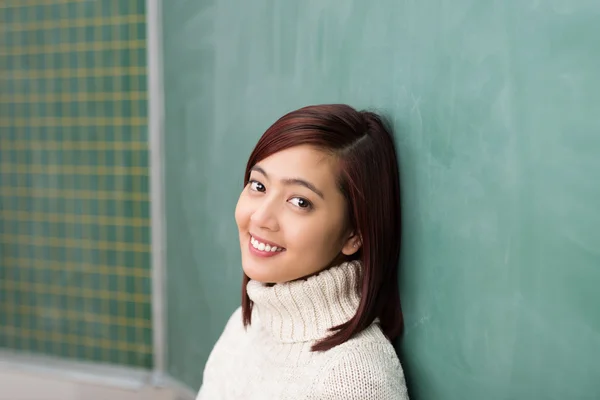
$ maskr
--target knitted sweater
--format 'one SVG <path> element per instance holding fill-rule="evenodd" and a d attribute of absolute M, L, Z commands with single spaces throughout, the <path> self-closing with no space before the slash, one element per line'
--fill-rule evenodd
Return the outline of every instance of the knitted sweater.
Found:
<path fill-rule="evenodd" d="M 360 275 L 360 263 L 352 262 L 339 265 L 307 279 L 269 286 L 252 280 L 247 284 L 247 293 L 254 303 L 251 325 L 243 329 L 241 307 L 233 313 L 209 357 L 204 372 L 203 383 L 196 400 L 285 400 L 290 399 L 397 400 L 407 400 L 408 396 L 402 368 L 393 347 L 383 334 L 377 321 L 344 343 L 324 352 L 313 352 L 309 349 L 316 341 L 329 335 L 328 329 L 347 321 L 355 315 L 359 302 L 359 296 L 355 288 Z"/>

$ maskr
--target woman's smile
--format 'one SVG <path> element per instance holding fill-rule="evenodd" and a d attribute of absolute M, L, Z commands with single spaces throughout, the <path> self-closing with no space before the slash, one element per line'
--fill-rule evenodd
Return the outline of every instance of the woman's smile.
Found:
<path fill-rule="evenodd" d="M 277 255 L 285 251 L 285 248 L 272 242 L 267 241 L 261 238 L 258 238 L 250 234 L 249 247 L 250 253 L 257 256 L 262 257 L 272 257 Z"/>

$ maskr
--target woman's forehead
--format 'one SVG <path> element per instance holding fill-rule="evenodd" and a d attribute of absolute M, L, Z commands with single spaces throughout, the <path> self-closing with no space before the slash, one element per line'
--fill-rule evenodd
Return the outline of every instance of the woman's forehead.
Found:
<path fill-rule="evenodd" d="M 316 175 L 320 175 L 326 172 L 333 174 L 334 168 L 337 164 L 336 159 L 330 154 L 311 146 L 297 146 L 283 150 L 273 154 L 257 163 L 256 166 L 264 170 L 270 175 L 285 175 L 286 173 Z"/>
<path fill-rule="evenodd" d="M 253 168 L 266 176 L 271 181 L 306 180 L 323 192 L 328 192 L 333 190 L 337 190 L 337 185 L 338 163 L 336 158 L 329 153 L 322 151 L 310 146 L 296 146 L 276 153 L 258 162 Z"/>

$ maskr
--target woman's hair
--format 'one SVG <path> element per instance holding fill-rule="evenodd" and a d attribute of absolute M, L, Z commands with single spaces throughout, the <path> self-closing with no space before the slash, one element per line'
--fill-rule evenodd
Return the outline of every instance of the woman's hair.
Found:
<path fill-rule="evenodd" d="M 286 114 L 277 121 L 263 134 L 250 156 L 245 170 L 244 185 L 248 183 L 252 167 L 262 160 L 282 150 L 301 145 L 308 145 L 332 155 L 339 160 L 340 173 L 338 179 L 339 188 L 347 201 L 349 222 L 354 232 L 361 235 L 362 248 L 350 258 L 362 261 L 363 268 L 362 280 L 359 284 L 360 301 L 356 314 L 349 321 L 332 329 L 333 334 L 319 341 L 312 347 L 312 351 L 324 351 L 343 343 L 369 326 L 375 318 L 379 318 L 382 330 L 391 341 L 402 333 L 403 321 L 398 286 L 398 268 L 401 238 L 401 210 L 398 165 L 393 138 L 377 114 L 365 111 L 358 111 L 347 105 L 332 104 L 309 106 Z M 244 274 L 242 289 L 243 326 L 250 325 L 253 304 L 245 290 L 250 277 Z"/>

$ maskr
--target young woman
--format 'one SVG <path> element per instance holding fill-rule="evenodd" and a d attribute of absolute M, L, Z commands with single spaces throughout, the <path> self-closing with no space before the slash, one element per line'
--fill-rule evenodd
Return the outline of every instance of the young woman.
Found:
<path fill-rule="evenodd" d="M 196 400 L 242 399 L 247 400 L 319 399 L 368 400 L 408 399 L 403 370 L 390 341 L 401 334 L 402 320 L 397 277 L 400 242 L 400 196 L 397 160 L 393 139 L 376 113 L 359 112 L 346 105 L 321 105 L 306 107 L 283 116 L 263 134 L 250 156 L 245 173 L 245 185 L 234 212 L 240 239 L 243 278 L 241 307 L 233 313 L 206 363 L 203 384 Z"/>

